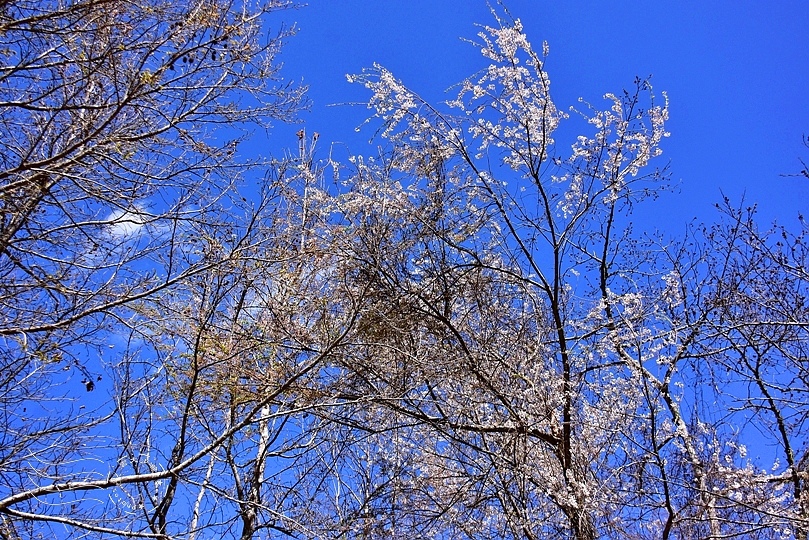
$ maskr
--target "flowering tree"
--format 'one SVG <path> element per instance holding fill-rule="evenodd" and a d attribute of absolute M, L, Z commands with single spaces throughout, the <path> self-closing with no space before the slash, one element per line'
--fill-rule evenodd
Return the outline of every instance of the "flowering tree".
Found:
<path fill-rule="evenodd" d="M 519 22 L 498 20 L 498 26 L 482 28 L 477 45 L 491 65 L 461 83 L 458 95 L 443 108 L 425 102 L 380 65 L 352 78 L 373 92 L 369 104 L 391 149 L 377 160 L 355 158 L 346 192 L 325 199 L 333 235 L 345 237 L 343 251 L 352 261 L 345 277 L 367 292 L 354 334 L 336 362 L 346 372 L 344 398 L 366 406 L 340 410 L 339 424 L 353 428 L 358 445 L 335 470 L 335 486 L 331 524 L 361 536 L 509 538 L 805 538 L 807 521 L 802 449 L 805 442 L 802 379 L 807 330 L 803 235 L 775 245 L 740 216 L 680 243 L 633 231 L 630 215 L 634 205 L 651 198 L 665 186 L 666 171 L 651 164 L 660 154 L 669 108 L 655 96 L 648 81 L 636 80 L 632 90 L 605 96 L 606 110 L 585 102 L 570 111 L 585 120 L 591 134 L 575 137 L 568 152 L 554 140 L 568 116 L 553 103 L 542 55 L 533 51 Z M 746 456 L 746 439 L 758 429 L 772 435 L 781 463 L 766 469 Z"/>

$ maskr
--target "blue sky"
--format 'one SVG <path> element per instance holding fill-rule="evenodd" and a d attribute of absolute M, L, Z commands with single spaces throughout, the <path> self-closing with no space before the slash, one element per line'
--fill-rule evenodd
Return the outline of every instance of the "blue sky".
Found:
<path fill-rule="evenodd" d="M 809 26 L 809 4 L 798 1 L 765 2 L 741 1 L 576 1 L 512 0 L 506 3 L 512 15 L 521 20 L 534 47 L 540 51 L 543 39 L 551 46 L 545 68 L 550 75 L 552 95 L 558 107 L 568 109 L 580 96 L 596 105 L 604 93 L 631 87 L 634 77 L 651 75 L 656 93 L 667 91 L 670 101 L 669 138 L 662 147 L 678 189 L 642 210 L 639 217 L 653 219 L 650 225 L 676 231 L 694 216 L 703 221 L 714 221 L 713 204 L 721 198 L 720 190 L 737 202 L 744 192 L 748 203 L 758 203 L 762 223 L 775 219 L 794 226 L 797 214 L 809 210 L 809 178 L 781 176 L 801 170 L 800 157 L 809 163 L 809 151 L 802 143 L 802 137 L 809 134 L 809 48 L 804 34 Z M 369 113 L 362 106 L 332 105 L 365 100 L 369 96 L 361 86 L 348 84 L 344 75 L 357 72 L 377 61 L 423 97 L 435 102 L 452 97 L 443 91 L 486 65 L 476 48 L 460 39 L 476 37 L 475 23 L 495 24 L 485 0 L 311 0 L 307 7 L 283 13 L 277 19 L 297 23 L 299 32 L 283 51 L 285 77 L 309 85 L 313 108 L 301 116 L 308 131 L 321 133 L 319 157 L 325 157 L 329 143 L 336 142 L 353 154 L 372 154 L 379 140 L 368 146 L 374 128 L 365 127 L 358 135 L 354 130 Z M 254 141 L 273 154 L 297 144 L 294 134 L 300 126 L 276 127 L 268 141 Z"/>

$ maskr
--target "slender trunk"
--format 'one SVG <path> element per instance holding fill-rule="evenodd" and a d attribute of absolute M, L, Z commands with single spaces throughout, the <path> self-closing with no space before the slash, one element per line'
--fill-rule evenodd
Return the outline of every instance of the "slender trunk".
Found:
<path fill-rule="evenodd" d="M 201 507 L 207 488 L 207 486 L 210 481 L 216 460 L 216 451 L 212 451 L 210 455 L 209 463 L 206 472 L 205 479 L 202 484 L 193 508 L 189 540 L 195 540 L 197 531 Z"/>
<path fill-rule="evenodd" d="M 259 423 L 259 438 L 255 461 L 253 465 L 246 500 L 241 503 L 241 515 L 243 526 L 241 540 L 252 540 L 257 528 L 257 515 L 261 500 L 261 488 L 263 483 L 266 464 L 266 457 L 270 440 L 269 417 L 271 412 L 269 405 L 265 405 L 261 408 Z"/>

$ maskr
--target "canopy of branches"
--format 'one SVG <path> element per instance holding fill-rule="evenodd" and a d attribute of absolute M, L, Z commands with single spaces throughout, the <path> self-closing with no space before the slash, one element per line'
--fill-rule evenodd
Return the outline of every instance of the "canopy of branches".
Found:
<path fill-rule="evenodd" d="M 716 225 L 692 226 L 682 239 L 632 228 L 632 210 L 666 188 L 668 170 L 659 158 L 665 145 L 668 102 L 645 81 L 568 111 L 554 104 L 543 51 L 533 49 L 519 20 L 497 15 L 475 41 L 485 60 L 445 105 L 428 104 L 381 65 L 350 78 L 369 89 L 368 105 L 386 149 L 377 156 L 318 161 L 315 137 L 299 132 L 298 156 L 280 161 L 246 162 L 236 152 L 245 126 L 290 119 L 304 103 L 301 89 L 277 83 L 274 57 L 287 33 L 267 34 L 268 17 L 287 3 L 78 0 L 71 2 L 6 2 L 0 13 L 0 539 L 46 538 L 470 538 L 479 539 L 718 538 L 806 539 L 809 532 L 809 355 L 808 227 L 760 229 L 751 209 L 725 200 Z M 258 188 L 241 182 L 250 169 L 267 171 Z M 767 447 L 774 459 L 764 462 L 747 455 L 749 446 Z M 559 126 L 579 122 L 583 134 L 565 141 Z"/>

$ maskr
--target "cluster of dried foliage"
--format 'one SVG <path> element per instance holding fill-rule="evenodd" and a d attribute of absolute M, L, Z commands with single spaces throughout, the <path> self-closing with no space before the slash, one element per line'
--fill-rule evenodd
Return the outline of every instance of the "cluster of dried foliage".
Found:
<path fill-rule="evenodd" d="M 809 230 L 759 229 L 750 210 L 723 203 L 717 225 L 692 227 L 682 240 L 632 229 L 631 208 L 665 188 L 666 168 L 655 168 L 669 113 L 646 81 L 637 80 L 632 91 L 606 96 L 606 110 L 583 102 L 577 111 L 589 134 L 560 145 L 553 138 L 568 115 L 552 102 L 543 57 L 530 47 L 519 21 L 498 19 L 480 32 L 478 45 L 490 65 L 460 84 L 457 97 L 441 108 L 425 102 L 379 65 L 353 79 L 372 91 L 369 106 L 389 149 L 383 156 L 317 164 L 312 141 L 300 132 L 300 156 L 283 162 L 241 163 L 235 148 L 250 125 L 291 118 L 304 101 L 301 91 L 278 82 L 274 58 L 286 34 L 266 34 L 267 17 L 288 3 L 151 0 L 16 1 L 0 3 L 0 539 L 47 538 L 570 538 L 808 538 L 809 506 L 806 417 L 809 412 Z M 246 191 L 241 176 L 256 166 L 268 171 L 262 183 Z"/>

